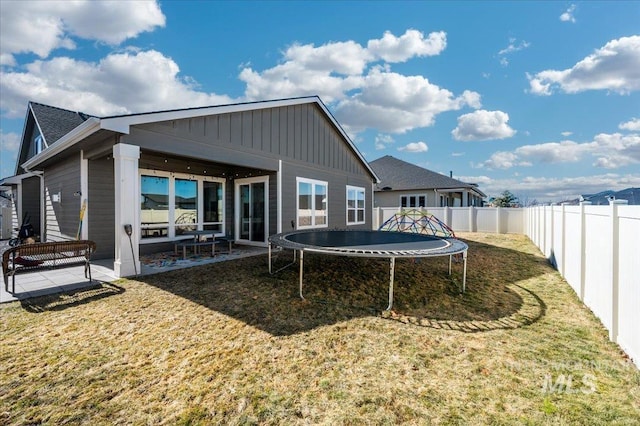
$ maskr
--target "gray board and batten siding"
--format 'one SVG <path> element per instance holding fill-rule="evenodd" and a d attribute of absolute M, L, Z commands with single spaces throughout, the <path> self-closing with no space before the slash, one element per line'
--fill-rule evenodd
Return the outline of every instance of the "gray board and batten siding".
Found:
<path fill-rule="evenodd" d="M 81 203 L 81 197 L 73 195 L 81 189 L 80 176 L 80 154 L 75 154 L 47 167 L 44 172 L 45 200 L 45 211 L 46 241 L 59 241 L 75 239 L 78 228 Z M 58 201 L 54 201 L 54 195 L 59 196 Z"/>
<path fill-rule="evenodd" d="M 114 230 L 115 226 L 115 212 L 114 163 L 111 156 L 106 156 L 88 161 L 88 207 L 87 224 L 90 235 L 90 239 L 96 242 L 96 251 L 91 257 L 97 259 L 108 258 L 113 258 L 115 250 Z"/>
<path fill-rule="evenodd" d="M 371 226 L 371 207 L 373 178 L 357 154 L 324 114 L 315 102 L 297 105 L 276 107 L 142 124 L 131 126 L 130 134 L 121 136 L 120 142 L 140 146 L 142 154 L 152 152 L 157 155 L 187 157 L 209 162 L 226 164 L 256 170 L 256 175 L 270 175 L 269 202 L 270 218 L 269 231 L 272 235 L 277 229 L 277 173 L 280 159 L 283 164 L 283 195 L 282 230 L 290 230 L 290 221 L 295 218 L 296 194 L 296 176 L 328 182 L 329 197 L 329 227 L 346 227 L 346 185 L 364 187 L 366 195 L 366 222 L 362 227 Z M 232 184 L 227 183 L 227 193 L 233 192 Z M 227 199 L 227 207 L 232 206 L 232 199 Z M 227 223 L 233 220 L 227 216 Z"/>

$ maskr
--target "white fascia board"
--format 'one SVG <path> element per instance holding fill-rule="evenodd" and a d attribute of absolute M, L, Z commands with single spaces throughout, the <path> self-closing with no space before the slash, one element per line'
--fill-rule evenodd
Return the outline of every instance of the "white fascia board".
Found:
<path fill-rule="evenodd" d="M 318 97 L 312 97 L 298 98 L 270 101 L 266 101 L 197 108 L 149 113 L 136 114 L 121 116 L 103 118 L 101 121 L 101 128 L 118 132 L 124 134 L 130 134 L 130 126 L 151 123 L 200 117 L 205 116 L 248 111 L 270 108 L 298 105 L 315 102 L 320 103 Z"/>
<path fill-rule="evenodd" d="M 83 139 L 100 130 L 100 119 L 91 116 L 90 118 L 54 143 L 40 153 L 23 163 L 22 166 L 25 170 L 28 170 L 51 158 L 67 149 Z"/>

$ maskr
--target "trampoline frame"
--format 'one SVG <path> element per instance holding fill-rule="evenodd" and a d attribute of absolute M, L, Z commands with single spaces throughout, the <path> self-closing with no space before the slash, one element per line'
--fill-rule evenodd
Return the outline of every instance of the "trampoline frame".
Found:
<path fill-rule="evenodd" d="M 292 241 L 287 239 L 290 235 L 308 233 L 352 232 L 371 233 L 387 233 L 387 231 L 378 231 L 356 230 L 351 231 L 320 229 L 311 229 L 313 230 L 291 231 L 273 235 L 268 238 L 268 252 L 269 274 L 276 273 L 296 263 L 296 254 L 299 253 L 299 295 L 301 299 L 305 300 L 303 293 L 304 252 L 352 257 L 389 258 L 389 291 L 387 311 L 391 310 L 393 305 L 395 264 L 396 258 L 415 258 L 449 256 L 449 262 L 448 275 L 452 275 L 452 261 L 454 255 L 462 254 L 463 264 L 462 293 L 466 290 L 467 257 L 468 245 L 460 240 L 453 238 L 428 235 L 424 235 L 425 239 L 434 239 L 446 241 L 447 245 L 434 249 L 408 250 L 395 250 L 367 249 L 366 246 L 333 247 L 313 246 Z M 293 261 L 273 272 L 272 259 L 272 246 L 293 250 Z"/>

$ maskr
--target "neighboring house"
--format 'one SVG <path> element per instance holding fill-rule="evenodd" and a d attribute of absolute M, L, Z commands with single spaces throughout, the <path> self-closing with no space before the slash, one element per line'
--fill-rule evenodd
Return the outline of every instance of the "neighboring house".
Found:
<path fill-rule="evenodd" d="M 139 254 L 169 249 L 185 230 L 202 229 L 233 238 L 240 244 L 266 245 L 268 236 L 286 230 L 324 227 L 372 229 L 373 188 L 378 178 L 318 96 L 114 116 L 101 118 L 29 102 L 15 176 L 1 180 L 0 185 L 11 187 L 15 218 L 28 211 L 42 241 L 76 239 L 81 205 L 87 204 L 80 236 L 96 241 L 98 258 L 114 258 L 114 270 L 117 276 L 133 275 L 139 263 Z M 124 227 L 127 223 L 133 225 L 132 249 Z"/>
<path fill-rule="evenodd" d="M 385 156 L 369 163 L 371 167 L 381 181 L 375 186 L 374 199 L 374 207 L 383 207 L 412 208 L 429 207 L 441 207 L 448 206 L 453 207 L 482 206 L 485 195 L 476 184 L 468 183 L 440 174 L 390 156 Z"/>

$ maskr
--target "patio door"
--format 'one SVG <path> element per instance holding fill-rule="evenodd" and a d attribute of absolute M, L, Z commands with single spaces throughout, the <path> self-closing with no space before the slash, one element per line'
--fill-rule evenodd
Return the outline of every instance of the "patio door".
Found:
<path fill-rule="evenodd" d="M 236 180 L 235 185 L 235 240 L 245 244 L 262 245 L 266 244 L 268 235 L 268 190 L 269 176 L 255 178 L 241 179 Z"/>

